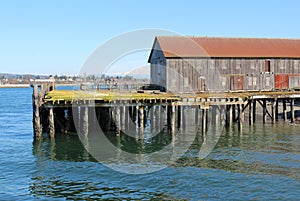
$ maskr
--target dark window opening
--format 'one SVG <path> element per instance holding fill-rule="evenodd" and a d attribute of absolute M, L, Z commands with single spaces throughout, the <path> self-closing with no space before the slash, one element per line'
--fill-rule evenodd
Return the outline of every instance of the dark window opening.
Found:
<path fill-rule="evenodd" d="M 270 72 L 271 71 L 270 66 L 270 60 L 265 60 L 265 72 Z"/>

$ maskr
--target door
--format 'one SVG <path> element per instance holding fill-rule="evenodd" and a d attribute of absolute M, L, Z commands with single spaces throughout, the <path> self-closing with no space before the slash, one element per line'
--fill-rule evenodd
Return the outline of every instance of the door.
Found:
<path fill-rule="evenodd" d="M 279 90 L 282 89 L 288 89 L 289 85 L 289 75 L 283 74 L 278 74 L 276 75 L 275 76 L 275 89 Z"/>
<path fill-rule="evenodd" d="M 243 90 L 244 88 L 244 76 L 231 76 L 230 79 L 230 90 Z"/>

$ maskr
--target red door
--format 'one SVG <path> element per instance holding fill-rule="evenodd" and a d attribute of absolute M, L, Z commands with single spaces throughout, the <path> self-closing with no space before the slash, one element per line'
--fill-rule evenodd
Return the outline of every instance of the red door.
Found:
<path fill-rule="evenodd" d="M 230 81 L 231 82 L 230 85 L 230 89 L 233 90 L 243 90 L 244 84 L 244 77 L 242 76 L 231 76 Z"/>
<path fill-rule="evenodd" d="M 288 89 L 289 85 L 289 75 L 283 74 L 278 74 L 276 75 L 275 76 L 275 89 Z"/>

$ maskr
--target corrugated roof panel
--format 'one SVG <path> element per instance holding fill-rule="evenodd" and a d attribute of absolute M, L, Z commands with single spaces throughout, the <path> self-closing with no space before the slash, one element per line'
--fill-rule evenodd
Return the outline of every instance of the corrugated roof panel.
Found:
<path fill-rule="evenodd" d="M 300 58 L 300 39 L 285 39 L 251 38 L 231 38 L 209 37 L 195 37 L 173 36 L 158 36 L 157 41 L 160 45 L 165 57 L 229 57 L 264 58 Z"/>

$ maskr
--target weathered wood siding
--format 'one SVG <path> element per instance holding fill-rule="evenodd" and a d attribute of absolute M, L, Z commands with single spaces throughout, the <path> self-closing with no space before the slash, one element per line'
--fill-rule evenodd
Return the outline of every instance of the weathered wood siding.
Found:
<path fill-rule="evenodd" d="M 161 72 L 165 72 L 166 67 L 166 82 L 160 82 L 164 87 L 165 85 L 168 91 L 187 92 L 212 91 L 245 90 L 271 90 L 275 89 L 275 74 L 299 74 L 292 77 L 293 81 L 289 81 L 289 86 L 295 87 L 298 82 L 296 77 L 298 77 L 300 73 L 300 59 L 284 59 L 276 58 L 272 59 L 266 58 L 267 59 L 256 58 L 207 58 L 167 58 L 164 64 Z"/>
<path fill-rule="evenodd" d="M 160 48 L 158 43 L 156 43 L 154 48 L 155 48 L 152 54 L 152 56 L 150 68 L 150 79 L 151 84 L 160 85 L 158 86 L 166 87 L 166 74 L 167 76 L 166 67 L 166 60 Z"/>

